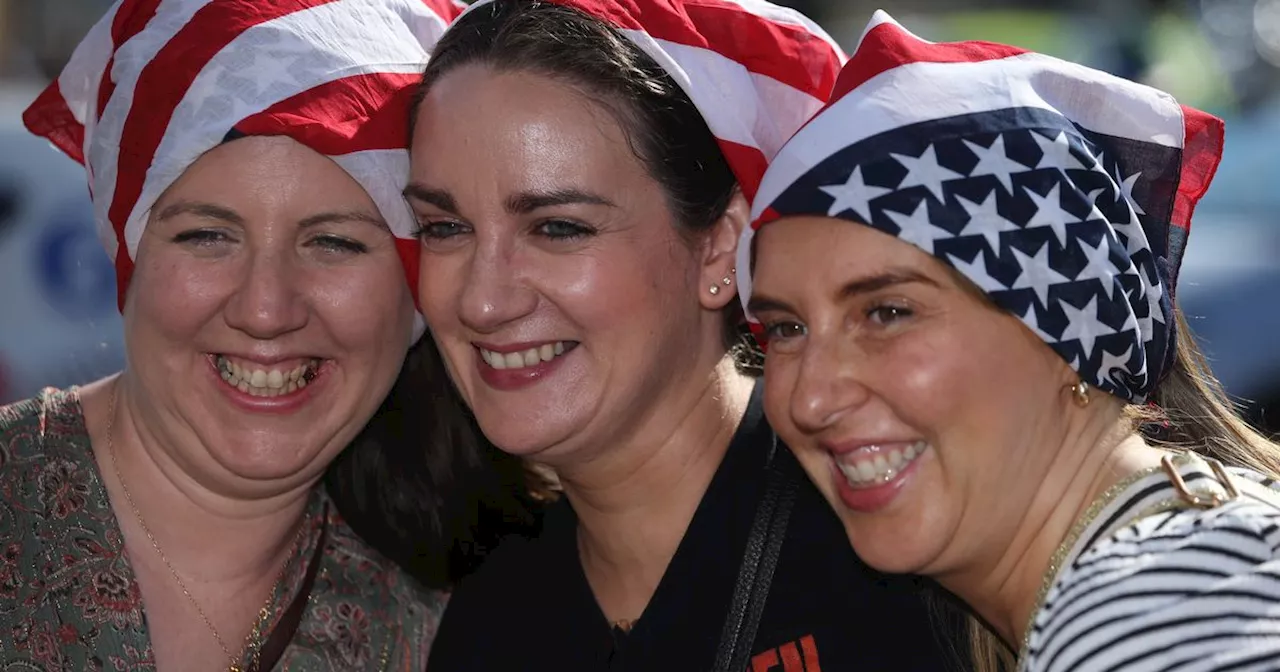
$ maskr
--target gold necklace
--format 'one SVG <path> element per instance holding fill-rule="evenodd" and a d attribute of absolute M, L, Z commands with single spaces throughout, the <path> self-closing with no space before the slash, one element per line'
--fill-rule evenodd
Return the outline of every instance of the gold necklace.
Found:
<path fill-rule="evenodd" d="M 260 609 L 252 628 L 237 653 L 233 654 L 211 620 L 191 593 L 175 568 L 166 556 L 135 503 L 119 468 L 114 449 L 114 417 L 118 392 L 118 383 L 114 383 L 112 389 L 107 428 L 107 450 L 118 482 L 136 520 L 142 529 L 159 557 L 167 568 L 182 592 L 194 608 L 229 660 L 228 672 L 243 672 L 241 662 L 252 646 L 253 668 L 257 669 L 259 660 L 262 628 L 271 613 L 269 607 L 276 588 L 283 578 L 293 552 L 289 553 L 269 593 L 266 601 Z M 293 541 L 293 547 L 297 546 L 306 525 L 301 525 Z"/>

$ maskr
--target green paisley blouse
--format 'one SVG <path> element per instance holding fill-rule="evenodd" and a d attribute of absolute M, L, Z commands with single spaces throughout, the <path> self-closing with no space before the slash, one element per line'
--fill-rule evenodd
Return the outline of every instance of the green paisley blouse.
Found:
<path fill-rule="evenodd" d="M 65 391 L 46 389 L 39 397 L 0 408 L 0 670 L 155 670 L 146 617 L 123 538 L 94 458 L 76 389 Z M 394 565 L 362 542 L 328 504 L 323 488 L 317 487 L 309 502 L 302 540 L 271 600 L 272 627 L 301 587 L 307 559 L 313 556 L 326 510 L 329 515 L 321 561 L 301 624 L 275 670 L 292 672 L 342 670 L 422 671 L 447 597 L 442 593 L 422 589 Z"/>

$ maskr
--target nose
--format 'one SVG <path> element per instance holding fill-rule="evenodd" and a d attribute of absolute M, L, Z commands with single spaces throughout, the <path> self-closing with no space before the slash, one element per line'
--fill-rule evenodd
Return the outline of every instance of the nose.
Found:
<path fill-rule="evenodd" d="M 459 302 L 459 319 L 468 328 L 479 333 L 492 333 L 504 326 L 533 312 L 537 304 L 537 296 L 524 279 L 519 251 L 505 241 L 494 239 L 478 244 L 466 272 Z"/>
<path fill-rule="evenodd" d="M 241 267 L 241 278 L 224 309 L 224 319 L 228 325 L 256 339 L 268 340 L 302 328 L 308 322 L 309 310 L 305 296 L 301 289 L 304 279 L 300 277 L 302 270 L 295 265 L 290 255 L 286 251 L 260 249 L 252 252 Z"/>
<path fill-rule="evenodd" d="M 811 338 L 804 351 L 790 401 L 792 420 L 798 429 L 808 434 L 815 434 L 835 425 L 843 418 L 864 406 L 872 394 L 860 377 L 858 360 L 861 355 L 851 346 L 826 339 Z"/>

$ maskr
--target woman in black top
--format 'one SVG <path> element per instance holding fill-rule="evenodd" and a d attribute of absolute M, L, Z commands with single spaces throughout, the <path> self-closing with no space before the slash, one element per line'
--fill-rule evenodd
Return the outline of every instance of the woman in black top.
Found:
<path fill-rule="evenodd" d="M 434 672 L 457 670 L 942 670 L 957 660 L 944 640 L 951 622 L 933 618 L 915 582 L 859 571 L 838 522 L 764 420 L 754 381 L 745 371 L 733 283 L 737 242 L 766 158 L 830 90 L 843 55 L 818 28 L 795 13 L 758 1 L 748 10 L 736 3 L 635 0 L 631 2 L 499 0 L 475 4 L 445 34 L 429 64 L 414 115 L 411 186 L 405 191 L 421 228 L 420 302 L 456 386 L 488 438 L 505 451 L 548 466 L 559 476 L 565 496 L 549 510 L 540 536 L 509 541 L 454 592 L 428 666 Z"/>

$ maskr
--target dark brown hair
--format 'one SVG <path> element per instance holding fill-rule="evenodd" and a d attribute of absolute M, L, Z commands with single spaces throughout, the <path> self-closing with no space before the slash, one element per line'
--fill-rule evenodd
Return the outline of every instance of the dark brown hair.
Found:
<path fill-rule="evenodd" d="M 421 102 L 436 81 L 460 67 L 479 64 L 498 72 L 530 72 L 570 85 L 611 114 L 624 131 L 635 156 L 662 188 L 680 231 L 689 242 L 697 241 L 721 219 L 738 188 L 736 179 L 716 139 L 691 99 L 660 65 L 620 33 L 599 20 L 576 9 L 539 0 L 497 0 L 461 16 L 436 45 L 410 111 L 410 136 Z M 744 326 L 743 314 L 735 301 L 725 311 L 725 343 L 742 372 L 758 373 L 761 353 Z"/>

